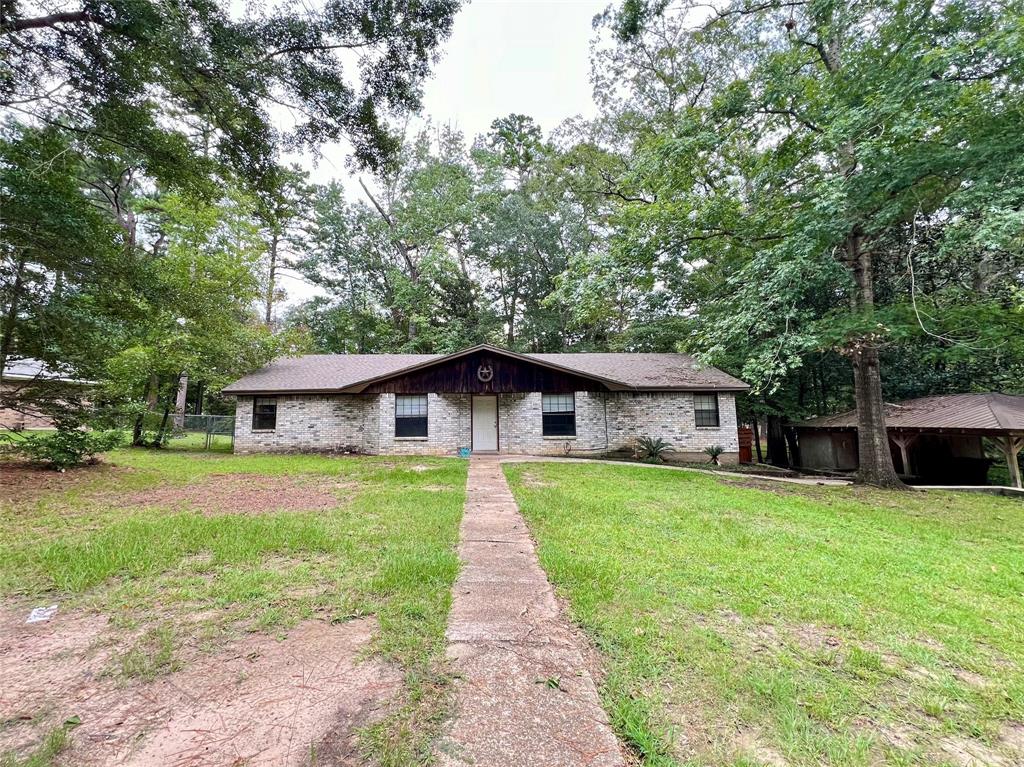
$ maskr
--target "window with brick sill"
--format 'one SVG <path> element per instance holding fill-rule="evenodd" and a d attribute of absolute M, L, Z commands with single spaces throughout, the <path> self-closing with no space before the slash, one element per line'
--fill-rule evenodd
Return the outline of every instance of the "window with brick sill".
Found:
<path fill-rule="evenodd" d="M 427 395 L 397 395 L 395 401 L 396 405 L 395 416 L 395 438 L 428 438 L 428 424 Z"/>
<path fill-rule="evenodd" d="M 277 403 L 276 398 L 254 398 L 252 418 L 252 431 L 272 431 L 276 429 L 276 419 Z"/>
<path fill-rule="evenodd" d="M 542 394 L 542 437 L 576 437 L 575 400 L 573 392 L 568 394 Z"/>
<path fill-rule="evenodd" d="M 698 427 L 715 428 L 720 426 L 720 417 L 718 399 L 717 393 L 694 394 L 694 405 L 695 425 Z"/>

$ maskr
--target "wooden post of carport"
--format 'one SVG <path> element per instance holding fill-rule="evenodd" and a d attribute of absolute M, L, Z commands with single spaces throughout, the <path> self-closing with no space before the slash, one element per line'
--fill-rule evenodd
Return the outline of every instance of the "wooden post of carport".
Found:
<path fill-rule="evenodd" d="M 918 433 L 911 433 L 897 432 L 890 434 L 890 438 L 899 448 L 902 461 L 904 475 L 910 476 L 912 472 L 909 455 L 909 446 L 918 438 Z"/>
<path fill-rule="evenodd" d="M 1004 452 L 1010 476 L 1010 484 L 1017 488 L 1024 488 L 1019 464 L 1017 456 L 1024 448 L 1024 435 L 1017 436 L 1008 434 L 1001 437 L 995 437 L 994 440 Z"/>

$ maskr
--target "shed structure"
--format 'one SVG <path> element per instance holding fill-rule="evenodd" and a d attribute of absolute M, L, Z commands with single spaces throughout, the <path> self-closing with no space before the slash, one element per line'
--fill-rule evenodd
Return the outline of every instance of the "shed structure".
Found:
<path fill-rule="evenodd" d="M 990 439 L 1000 450 L 1007 464 L 1012 485 L 1021 489 L 1022 479 L 1018 456 L 1024 448 L 1024 396 L 995 393 L 975 393 L 931 396 L 886 405 L 885 418 L 896 471 L 904 476 L 925 484 L 985 484 L 990 461 L 985 454 L 983 440 Z M 858 467 L 857 423 L 856 410 L 839 414 L 820 417 L 797 424 L 801 466 L 809 469 L 855 471 Z"/>

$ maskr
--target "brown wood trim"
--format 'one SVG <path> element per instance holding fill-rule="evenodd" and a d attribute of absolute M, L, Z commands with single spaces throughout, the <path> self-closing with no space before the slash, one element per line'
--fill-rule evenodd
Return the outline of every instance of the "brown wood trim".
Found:
<path fill-rule="evenodd" d="M 629 391 L 635 388 L 621 381 L 594 374 L 587 373 L 560 365 L 537 359 L 488 344 L 481 344 L 476 346 L 438 358 L 424 361 L 396 371 L 354 383 L 340 390 L 343 393 L 360 393 L 370 386 L 374 384 L 415 373 L 427 368 L 455 361 L 467 356 L 481 353 L 497 355 L 522 363 L 544 368 L 569 376 L 600 383 L 604 386 L 602 390 L 620 390 Z"/>

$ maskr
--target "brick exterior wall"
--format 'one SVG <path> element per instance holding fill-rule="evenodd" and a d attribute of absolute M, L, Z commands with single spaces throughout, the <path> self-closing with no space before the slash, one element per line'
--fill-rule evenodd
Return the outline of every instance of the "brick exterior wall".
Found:
<path fill-rule="evenodd" d="M 638 436 L 661 437 L 676 447 L 669 460 L 707 460 L 702 449 L 719 444 L 725 449 L 723 461 L 735 461 L 739 455 L 734 393 L 719 393 L 720 427 L 703 429 L 695 426 L 692 392 L 615 393 L 583 392 L 575 393 L 576 437 L 545 438 L 542 433 L 541 392 L 498 395 L 499 450 L 506 453 L 590 455 L 629 450 Z M 395 394 L 372 395 L 279 395 L 275 431 L 252 431 L 252 396 L 238 396 L 235 432 L 235 452 L 355 451 L 376 454 L 451 454 L 471 444 L 471 396 L 467 394 L 428 394 L 428 438 L 395 438 Z"/>
<path fill-rule="evenodd" d="M 54 427 L 54 422 L 50 417 L 32 408 L 27 407 L 23 409 L 0 408 L 0 429 L 7 429 L 16 431 L 25 430 L 50 429 Z M 17 392 L 27 384 L 20 382 L 15 384 L 6 383 L 0 384 L 0 399 L 17 399 Z"/>
<path fill-rule="evenodd" d="M 370 452 L 367 448 L 371 438 L 376 438 L 379 426 L 376 415 L 380 397 L 373 395 L 279 395 L 277 399 L 276 429 L 268 431 L 253 431 L 252 426 L 253 397 L 237 397 L 235 428 L 235 451 L 240 453 L 259 452 L 339 452 L 343 451 Z"/>
<path fill-rule="evenodd" d="M 721 461 L 734 463 L 738 461 L 738 446 L 737 415 L 734 393 L 718 393 L 720 427 L 696 427 L 695 422 L 693 396 L 692 392 L 651 392 L 631 393 L 619 392 L 607 395 L 610 415 L 609 429 L 610 441 L 621 449 L 628 448 L 637 436 L 661 437 L 673 445 L 676 451 L 668 456 L 666 460 L 699 461 L 708 460 L 703 448 L 719 445 L 725 449 Z"/>
<path fill-rule="evenodd" d="M 371 449 L 369 445 L 366 452 L 386 454 L 454 454 L 462 447 L 469 447 L 471 443 L 471 433 L 470 394 L 438 394 L 432 393 L 428 395 L 428 438 L 395 438 L 395 394 L 381 394 L 378 421 L 379 443 Z"/>

